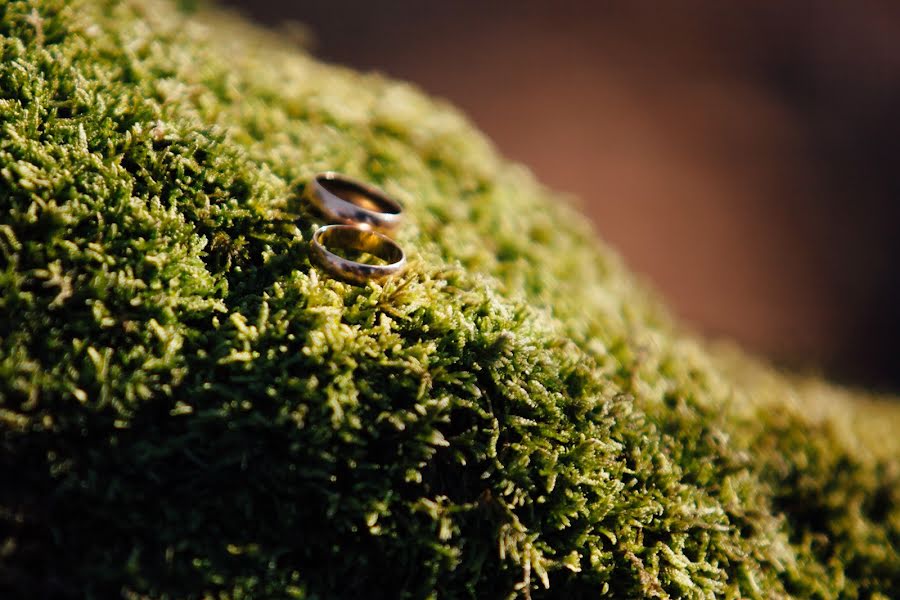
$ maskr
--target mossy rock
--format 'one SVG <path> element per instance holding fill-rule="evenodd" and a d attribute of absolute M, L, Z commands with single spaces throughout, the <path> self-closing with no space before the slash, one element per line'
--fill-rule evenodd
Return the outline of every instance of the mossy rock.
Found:
<path fill-rule="evenodd" d="M 2 598 L 787 598 L 900 598 L 900 408 L 891 402 L 777 374 L 728 347 L 712 347 L 687 335 L 573 210 L 519 167 L 505 162 L 460 115 L 404 84 L 319 64 L 286 41 L 213 11 L 187 16 L 160 1 L 5 0 L 0 5 L 0 590 Z M 335 281 L 308 263 L 308 240 L 318 224 L 299 198 L 312 173 L 332 168 L 383 186 L 405 202 L 409 220 L 396 237 L 412 257 L 406 275 L 360 288 Z"/>

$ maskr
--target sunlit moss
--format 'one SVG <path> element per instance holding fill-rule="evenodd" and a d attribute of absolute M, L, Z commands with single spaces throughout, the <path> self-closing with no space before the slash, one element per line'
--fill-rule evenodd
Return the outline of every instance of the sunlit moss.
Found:
<path fill-rule="evenodd" d="M 574 212 L 517 166 L 504 162 L 461 116 L 403 84 L 318 64 L 287 43 L 215 12 L 187 17 L 162 1 L 8 0 L 0 3 L 0 587 L 1 597 L 262 598 L 593 598 L 597 597 L 888 598 L 900 596 L 900 409 L 887 402 L 854 396 L 814 381 L 789 381 L 729 349 L 708 347 L 686 336 Z M 383 186 L 404 201 L 410 219 L 397 238 L 412 256 L 411 269 L 398 280 L 362 288 L 336 282 L 308 264 L 307 242 L 316 225 L 299 200 L 305 181 L 325 168 L 342 171 Z"/>

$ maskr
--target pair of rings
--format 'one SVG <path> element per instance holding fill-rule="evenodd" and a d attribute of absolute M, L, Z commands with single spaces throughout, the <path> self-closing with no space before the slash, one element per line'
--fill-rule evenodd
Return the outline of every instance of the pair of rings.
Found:
<path fill-rule="evenodd" d="M 320 227 L 314 234 L 311 241 L 311 258 L 334 277 L 353 284 L 362 285 L 369 281 L 381 281 L 396 275 L 406 268 L 406 257 L 401 247 L 384 233 L 396 230 L 402 220 L 402 206 L 379 189 L 334 172 L 317 174 L 307 187 L 306 198 L 321 216 L 330 224 Z M 385 264 L 373 264 L 354 261 L 344 257 L 328 248 L 367 253 L 382 260 Z"/>

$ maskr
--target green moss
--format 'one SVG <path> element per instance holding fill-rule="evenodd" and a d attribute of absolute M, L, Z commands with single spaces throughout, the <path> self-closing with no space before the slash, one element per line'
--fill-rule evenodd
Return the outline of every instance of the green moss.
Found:
<path fill-rule="evenodd" d="M 188 18 L 163 1 L 6 0 L 0 4 L 0 593 L 3 597 L 168 598 L 671 598 L 900 598 L 900 408 L 812 381 L 787 380 L 728 348 L 711 348 L 686 336 L 579 218 L 521 168 L 505 163 L 458 114 L 402 84 L 318 64 L 286 43 L 215 12 Z M 311 173 L 332 168 L 382 185 L 405 201 L 410 221 L 397 238 L 413 257 L 410 270 L 401 279 L 360 289 L 332 280 L 308 264 L 307 240 L 316 226 L 298 198 Z"/>

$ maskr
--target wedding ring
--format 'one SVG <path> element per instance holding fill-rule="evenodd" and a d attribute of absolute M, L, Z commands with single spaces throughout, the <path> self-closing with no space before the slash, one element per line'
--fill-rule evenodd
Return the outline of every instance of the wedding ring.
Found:
<path fill-rule="evenodd" d="M 380 281 L 400 273 L 406 268 L 406 259 L 402 248 L 387 236 L 376 231 L 352 225 L 335 224 L 323 226 L 314 233 L 311 242 L 311 257 L 321 267 L 335 277 L 347 282 L 362 285 L 369 281 Z M 329 250 L 328 247 L 368 253 L 388 263 L 383 265 L 361 263 L 347 259 Z"/>
<path fill-rule="evenodd" d="M 380 231 L 391 231 L 400 224 L 402 217 L 402 206 L 379 189 L 335 172 L 324 172 L 315 176 L 311 184 L 307 188 L 307 197 L 311 204 L 320 212 L 329 223 L 353 224 Z"/>

